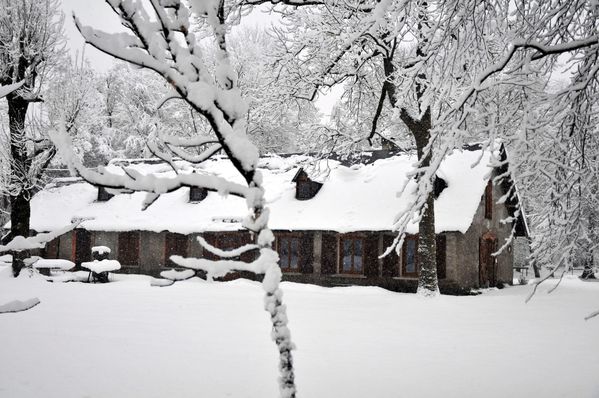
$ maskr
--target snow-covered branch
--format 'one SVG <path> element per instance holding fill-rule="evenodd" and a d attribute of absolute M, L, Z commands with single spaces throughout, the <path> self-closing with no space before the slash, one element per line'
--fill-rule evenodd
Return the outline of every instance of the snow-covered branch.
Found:
<path fill-rule="evenodd" d="M 37 234 L 36 236 L 30 237 L 17 236 L 13 237 L 11 241 L 5 245 L 0 245 L 0 253 L 9 251 L 16 252 L 25 251 L 33 249 L 39 249 L 44 248 L 47 243 L 77 227 L 81 221 L 79 221 L 62 228 L 50 232 Z"/>
<path fill-rule="evenodd" d="M 5 86 L 0 86 L 0 99 L 8 95 L 23 86 L 24 82 L 25 81 L 23 81 L 12 84 L 4 85 Z"/>

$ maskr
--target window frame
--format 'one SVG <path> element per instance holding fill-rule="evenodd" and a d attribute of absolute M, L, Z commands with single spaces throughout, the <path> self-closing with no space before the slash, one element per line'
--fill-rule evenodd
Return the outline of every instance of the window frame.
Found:
<path fill-rule="evenodd" d="M 365 246 L 366 240 L 364 236 L 360 234 L 347 234 L 343 235 L 340 235 L 338 241 L 338 256 L 337 273 L 340 275 L 364 275 L 365 265 Z M 344 270 L 343 262 L 344 256 L 344 241 L 351 241 L 351 266 L 349 271 Z M 361 243 L 361 251 L 360 255 L 361 259 L 361 269 L 356 271 L 355 263 L 356 253 L 355 247 L 355 243 L 358 239 Z"/>
<path fill-rule="evenodd" d="M 400 277 L 407 278 L 418 278 L 420 269 L 419 258 L 418 254 L 419 242 L 419 235 L 410 235 L 406 234 L 403 244 L 402 249 L 402 253 L 401 270 Z M 414 242 L 414 258 L 415 272 L 408 272 L 407 269 L 408 245 L 409 240 Z"/>
<path fill-rule="evenodd" d="M 289 273 L 301 273 L 302 256 L 301 243 L 301 235 L 298 233 L 276 233 L 275 247 L 280 259 L 279 264 L 282 272 Z M 293 268 L 289 265 L 291 265 L 292 252 L 291 249 L 292 245 L 292 240 L 297 240 L 297 268 Z M 281 245 L 282 241 L 287 241 L 288 249 L 288 266 L 284 267 L 283 264 L 283 258 L 281 254 Z"/>

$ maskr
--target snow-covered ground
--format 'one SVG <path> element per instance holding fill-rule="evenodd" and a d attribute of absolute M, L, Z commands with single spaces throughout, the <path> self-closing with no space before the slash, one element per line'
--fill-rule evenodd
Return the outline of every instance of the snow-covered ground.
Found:
<path fill-rule="evenodd" d="M 528 305 L 523 302 L 531 288 L 515 286 L 474 297 L 450 297 L 428 300 L 411 295 L 364 287 L 329 288 L 283 283 L 293 337 L 299 349 L 295 350 L 296 378 L 301 397 L 599 397 L 599 317 L 585 322 L 583 317 L 599 307 L 599 283 L 583 282 L 571 277 L 554 294 L 545 294 L 551 283 L 544 286 Z M 267 313 L 262 310 L 262 290 L 259 284 L 243 280 L 211 284 L 192 279 L 166 288 L 151 287 L 148 277 L 120 276 L 111 284 L 49 283 L 36 278 L 9 279 L 8 268 L 0 266 L 0 303 L 39 297 L 42 303 L 27 312 L 0 315 L 0 397 L 277 397 L 277 353 L 269 337 L 270 327 Z"/>

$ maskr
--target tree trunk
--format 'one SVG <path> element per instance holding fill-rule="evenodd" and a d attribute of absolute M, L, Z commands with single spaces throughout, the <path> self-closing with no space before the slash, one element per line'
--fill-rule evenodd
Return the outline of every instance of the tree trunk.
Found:
<path fill-rule="evenodd" d="M 592 251 L 589 251 L 591 252 L 587 254 L 587 257 L 584 262 L 584 267 L 583 272 L 581 276 L 581 279 L 596 279 L 594 272 L 594 256 Z"/>
<path fill-rule="evenodd" d="M 420 268 L 418 292 L 427 295 L 435 295 L 439 294 L 437 274 L 436 251 L 436 242 L 434 208 L 434 193 L 432 189 L 422 210 L 422 216 L 419 223 L 419 239 L 418 252 Z M 432 156 L 432 148 L 425 158 L 424 151 L 430 140 L 430 132 L 432 127 L 431 110 L 429 106 L 419 120 L 413 119 L 404 107 L 400 109 L 400 117 L 413 136 L 416 144 L 418 159 L 421 163 L 420 167 L 425 168 L 429 166 Z M 392 106 L 396 108 L 397 102 L 396 90 L 393 80 L 395 69 L 391 58 L 386 57 L 382 60 L 386 79 L 384 83 L 384 91 L 387 95 Z M 418 98 L 422 96 L 418 87 Z"/>
<path fill-rule="evenodd" d="M 30 217 L 31 211 L 30 207 L 31 191 L 30 182 L 28 176 L 31 165 L 31 161 L 28 156 L 26 144 L 25 129 L 25 120 L 29 103 L 25 100 L 18 96 L 12 94 L 7 97 L 8 101 L 9 124 L 11 156 L 11 166 L 10 187 L 13 194 L 10 199 L 11 203 L 11 237 L 19 236 L 28 237 L 30 228 Z M 29 251 L 25 251 L 17 253 L 13 253 L 13 275 L 17 277 L 24 265 L 23 260 L 29 256 Z"/>
<path fill-rule="evenodd" d="M 434 192 L 431 191 L 422 210 L 422 216 L 419 223 L 419 237 L 418 252 L 420 268 L 418 292 L 427 295 L 434 295 L 439 294 L 437 274 L 436 249 L 435 217 L 434 200 Z M 432 156 L 432 149 L 425 157 L 424 150 L 430 140 L 431 118 L 430 108 L 428 108 L 420 120 L 411 126 L 410 129 L 415 138 L 420 167 L 425 168 L 429 166 Z"/>

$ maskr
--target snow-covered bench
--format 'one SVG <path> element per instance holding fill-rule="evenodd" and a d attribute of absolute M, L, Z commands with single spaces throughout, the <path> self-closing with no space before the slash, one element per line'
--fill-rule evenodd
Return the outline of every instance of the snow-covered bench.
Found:
<path fill-rule="evenodd" d="M 38 258 L 32 265 L 33 268 L 38 270 L 41 274 L 49 276 L 54 271 L 66 271 L 70 270 L 75 267 L 74 263 L 68 260 L 60 259 L 48 259 Z"/>
<path fill-rule="evenodd" d="M 89 270 L 88 282 L 96 282 L 105 283 L 109 281 L 108 276 L 109 272 L 112 272 L 121 269 L 121 264 L 116 260 L 102 259 L 104 260 L 96 260 L 89 262 L 85 262 L 81 263 L 81 267 Z"/>

